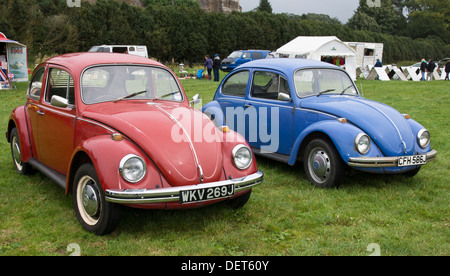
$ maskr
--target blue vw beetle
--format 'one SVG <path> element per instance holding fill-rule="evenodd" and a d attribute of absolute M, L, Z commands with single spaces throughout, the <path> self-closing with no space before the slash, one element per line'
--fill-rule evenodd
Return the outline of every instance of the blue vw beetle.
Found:
<path fill-rule="evenodd" d="M 438 153 L 430 148 L 430 134 L 425 128 L 405 114 L 401 114 L 393 108 L 381 103 L 362 98 L 354 83 L 345 70 L 330 64 L 311 60 L 293 59 L 268 59 L 250 62 L 240 66 L 226 76 L 218 88 L 213 101 L 205 105 L 202 110 L 206 115 L 210 116 L 218 127 L 227 126 L 243 135 L 251 145 L 255 154 L 263 156 L 293 165 L 298 161 L 303 161 L 305 173 L 312 184 L 318 187 L 331 187 L 338 186 L 343 176 L 346 166 L 362 171 L 376 173 L 394 173 L 412 176 L 418 172 L 422 165 L 434 159 Z"/>

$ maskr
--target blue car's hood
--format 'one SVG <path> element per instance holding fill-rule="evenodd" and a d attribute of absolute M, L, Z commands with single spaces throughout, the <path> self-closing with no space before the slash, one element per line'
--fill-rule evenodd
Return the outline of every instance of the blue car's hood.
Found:
<path fill-rule="evenodd" d="M 331 95 L 323 95 L 318 97 L 310 97 L 302 100 L 300 106 L 303 108 L 317 110 L 345 118 L 350 122 L 354 124 L 366 132 L 386 156 L 396 156 L 406 154 L 413 154 L 415 140 L 415 136 L 403 115 L 391 107 L 377 102 L 358 97 Z"/>

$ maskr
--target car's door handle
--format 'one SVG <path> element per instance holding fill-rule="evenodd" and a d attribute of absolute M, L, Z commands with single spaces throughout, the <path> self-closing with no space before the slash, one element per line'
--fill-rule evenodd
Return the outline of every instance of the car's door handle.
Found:
<path fill-rule="evenodd" d="M 37 113 L 39 115 L 43 115 L 46 114 L 42 111 L 38 110 Z"/>
<path fill-rule="evenodd" d="M 254 106 L 251 104 L 245 104 L 244 106 L 245 108 L 252 107 Z"/>

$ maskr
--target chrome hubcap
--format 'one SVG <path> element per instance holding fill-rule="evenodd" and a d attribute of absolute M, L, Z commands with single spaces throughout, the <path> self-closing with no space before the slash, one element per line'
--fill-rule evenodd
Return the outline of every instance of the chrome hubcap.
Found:
<path fill-rule="evenodd" d="M 20 147 L 19 142 L 16 136 L 14 136 L 12 142 L 12 150 L 14 161 L 16 165 L 16 167 L 20 170 L 22 170 L 22 163 L 21 158 Z"/>
<path fill-rule="evenodd" d="M 91 185 L 86 185 L 83 191 L 82 197 L 83 201 L 83 205 L 85 210 L 88 215 L 93 216 L 97 213 L 98 207 L 98 198 L 96 193 L 94 189 Z"/>
<path fill-rule="evenodd" d="M 308 160 L 308 166 L 310 174 L 314 179 L 317 183 L 322 183 L 326 182 L 330 175 L 331 171 L 331 164 L 330 159 L 327 153 L 322 148 L 318 147 L 312 150 L 309 155 Z"/>

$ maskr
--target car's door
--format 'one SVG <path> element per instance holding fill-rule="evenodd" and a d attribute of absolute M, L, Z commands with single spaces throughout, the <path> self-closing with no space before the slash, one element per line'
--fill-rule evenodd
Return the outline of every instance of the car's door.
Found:
<path fill-rule="evenodd" d="M 224 81 L 220 88 L 219 94 L 222 94 L 216 98 L 222 109 L 225 116 L 225 121 L 228 126 L 235 131 L 239 133 L 244 137 L 245 137 L 244 112 L 245 97 L 247 93 L 249 82 L 250 70 L 243 70 L 231 73 Z"/>
<path fill-rule="evenodd" d="M 45 88 L 45 71 L 46 67 L 42 66 L 36 70 L 30 82 L 28 89 L 27 105 L 26 106 L 30 124 L 29 129 L 29 135 L 32 148 L 32 153 L 33 157 L 38 157 L 37 147 L 38 147 L 37 143 L 38 127 L 38 120 L 40 116 L 38 112 L 40 107 L 40 99 L 43 92 Z"/>
<path fill-rule="evenodd" d="M 40 163 L 41 162 L 47 166 L 63 174 L 66 174 L 72 153 L 74 149 L 74 129 L 76 118 L 74 83 L 73 78 L 69 72 L 63 68 L 49 67 L 46 82 L 46 88 L 43 96 L 37 111 L 38 116 L 37 123 L 37 135 L 35 138 Z"/>
<path fill-rule="evenodd" d="M 252 74 L 252 80 L 249 95 L 244 106 L 248 115 L 248 121 L 249 125 L 248 130 L 247 139 L 252 147 L 259 149 L 261 153 L 269 152 L 274 152 L 285 155 L 289 155 L 291 151 L 293 142 L 293 116 L 294 106 L 290 96 L 290 90 L 287 78 L 277 72 L 265 70 L 255 70 Z"/>

